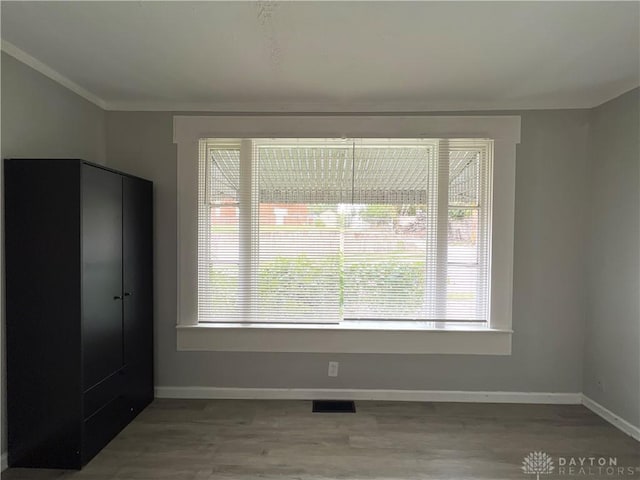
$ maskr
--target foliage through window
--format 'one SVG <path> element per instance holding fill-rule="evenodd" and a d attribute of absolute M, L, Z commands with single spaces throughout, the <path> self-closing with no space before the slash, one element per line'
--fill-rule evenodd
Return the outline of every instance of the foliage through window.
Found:
<path fill-rule="evenodd" d="M 262 139 L 231 141 L 206 139 L 200 140 L 198 236 L 198 322 L 338 323 L 344 320 L 411 320 L 429 322 L 487 322 L 489 317 L 489 264 L 491 217 L 492 140 L 476 139 Z"/>

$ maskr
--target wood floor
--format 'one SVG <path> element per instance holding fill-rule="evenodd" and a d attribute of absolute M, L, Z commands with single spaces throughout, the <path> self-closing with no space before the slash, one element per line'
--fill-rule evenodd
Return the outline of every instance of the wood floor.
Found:
<path fill-rule="evenodd" d="M 540 479 L 573 478 L 640 479 L 640 444 L 616 429 L 582 406 L 440 403 L 356 402 L 357 413 L 312 414 L 309 401 L 157 400 L 80 472 L 16 469 L 3 471 L 2 480 L 42 480 L 55 479 L 94 480 L 161 479 L 182 480 L 245 479 L 374 479 L 379 480 L 458 479 L 536 479 L 521 470 L 523 457 L 533 451 L 544 451 L 554 458 L 557 467 L 551 475 L 540 475 Z M 617 457 L 618 467 L 625 467 L 623 474 L 591 471 L 591 475 L 559 475 L 557 457 Z"/>

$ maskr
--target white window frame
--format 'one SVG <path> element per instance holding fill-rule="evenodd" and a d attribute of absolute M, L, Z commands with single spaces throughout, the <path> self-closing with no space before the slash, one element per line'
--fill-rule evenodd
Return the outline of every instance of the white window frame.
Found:
<path fill-rule="evenodd" d="M 439 353 L 507 355 L 511 354 L 512 318 L 513 252 L 516 146 L 520 141 L 520 116 L 334 116 L 330 115 L 222 116 L 174 116 L 174 142 L 177 146 L 178 234 L 178 294 L 177 349 L 182 350 L 311 352 L 352 353 Z M 490 267 L 490 319 L 487 327 L 455 327 L 429 328 L 394 326 L 385 322 L 365 323 L 358 325 L 314 325 L 223 323 L 197 324 L 197 241 L 199 140 L 203 138 L 230 139 L 271 138 L 341 138 L 488 138 L 493 140 L 493 186 Z"/>

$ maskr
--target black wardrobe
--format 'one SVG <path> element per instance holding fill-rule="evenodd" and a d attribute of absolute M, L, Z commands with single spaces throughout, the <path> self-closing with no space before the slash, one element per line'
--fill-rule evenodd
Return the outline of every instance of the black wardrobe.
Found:
<path fill-rule="evenodd" d="M 10 466 L 61 468 L 81 468 L 153 399 L 152 182 L 79 160 L 9 160 L 4 163 L 5 198 L 6 331 L 7 361 L 8 449 Z"/>

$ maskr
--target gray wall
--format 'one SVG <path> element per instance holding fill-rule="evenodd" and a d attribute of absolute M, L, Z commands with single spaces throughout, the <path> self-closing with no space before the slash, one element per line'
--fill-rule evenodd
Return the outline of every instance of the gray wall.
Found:
<path fill-rule="evenodd" d="M 105 115 L 103 110 L 3 52 L 1 56 L 1 158 L 80 158 L 99 163 L 105 163 Z M 1 435 L 3 452 L 6 445 L 6 398 L 3 393 L 1 402 L 2 416 Z M 2 337 L 4 340 L 4 288 L 0 288 L 2 299 Z M 5 369 L 1 368 L 2 393 L 6 384 Z M 6 364 L 4 358 L 5 349 L 3 344 L 2 353 L 2 365 Z"/>
<path fill-rule="evenodd" d="M 156 386 L 200 386 L 419 389 L 581 392 L 584 311 L 584 261 L 587 195 L 586 154 L 589 110 L 503 112 L 522 115 L 522 142 L 518 149 L 516 197 L 513 339 L 513 355 L 509 357 L 446 355 L 368 355 L 190 352 L 176 352 L 176 149 L 172 142 L 172 112 L 107 112 L 107 163 L 155 181 L 155 242 Z M 340 377 L 327 377 L 327 360 L 340 360 Z"/>
<path fill-rule="evenodd" d="M 105 160 L 105 113 L 102 109 L 8 55 L 2 51 L 1 66 L 2 103 L 1 114 L 1 148 L 2 158 L 20 157 L 27 158 L 79 158 L 103 164 Z"/>
<path fill-rule="evenodd" d="M 586 307 L 583 390 L 586 395 L 631 423 L 640 427 L 640 165 L 640 89 L 635 89 L 594 109 L 591 116 L 590 199 L 590 214 L 588 260 L 588 293 Z"/>

